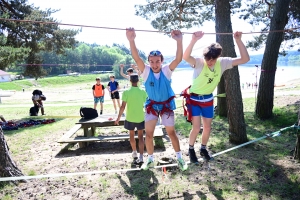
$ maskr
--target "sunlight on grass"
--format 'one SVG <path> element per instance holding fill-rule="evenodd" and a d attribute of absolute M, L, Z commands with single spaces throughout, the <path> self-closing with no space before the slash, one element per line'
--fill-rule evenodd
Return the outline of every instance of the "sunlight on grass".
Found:
<path fill-rule="evenodd" d="M 176 167 L 167 170 L 165 178 L 161 169 L 151 169 L 147 171 L 132 171 L 97 175 L 97 177 L 81 176 L 75 179 L 62 177 L 56 180 L 43 179 L 34 181 L 26 187 L 32 187 L 32 184 L 50 184 L 48 189 L 54 190 L 58 187 L 64 187 L 68 184 L 78 185 L 83 189 L 91 188 L 99 199 L 117 198 L 119 194 L 125 195 L 129 199 L 268 199 L 293 199 L 300 189 L 299 184 L 300 180 L 298 163 L 291 159 L 291 155 L 295 142 L 295 133 L 291 130 L 280 133 L 281 135 L 270 140 L 266 139 L 220 155 L 215 157 L 215 161 L 211 162 L 209 170 L 207 163 L 202 162 L 198 165 L 189 165 L 189 170 L 182 172 Z M 126 154 L 122 155 L 112 154 L 118 147 L 111 147 L 109 143 L 105 153 L 101 142 L 85 148 L 79 148 L 77 144 L 67 146 L 63 152 L 59 152 L 65 145 L 56 144 L 56 141 L 79 121 L 79 106 L 54 106 L 45 108 L 48 116 L 78 116 L 78 118 L 57 118 L 53 124 L 40 125 L 11 131 L 5 131 L 5 136 L 12 156 L 25 174 L 32 176 L 39 174 L 46 174 L 50 171 L 63 171 L 74 172 L 92 170 L 103 170 L 132 168 L 132 161 L 125 160 Z M 256 118 L 254 112 L 255 98 L 248 98 L 243 100 L 247 136 L 250 141 L 294 124 L 297 117 L 296 111 L 300 108 L 294 106 L 274 107 L 274 115 L 272 119 L 263 121 Z M 215 116 L 212 125 L 211 135 L 207 148 L 214 154 L 235 146 L 229 142 L 229 126 L 227 118 Z M 177 108 L 175 112 L 176 122 L 175 127 L 178 135 L 186 142 L 192 127 L 183 115 L 182 103 L 180 97 L 176 100 Z M 8 108 L 2 107 L 1 112 L 6 113 L 7 119 L 21 119 L 28 120 L 28 108 Z M 8 187 L 6 186 L 0 189 L 4 192 L 0 193 L 0 199 L 17 199 L 15 186 Z M 117 128 L 96 129 L 96 135 L 105 134 L 128 133 L 122 126 Z M 57 88 L 61 80 L 57 76 L 51 79 L 39 80 L 41 85 L 52 85 Z M 201 133 L 198 134 L 196 145 L 196 153 L 199 159 L 199 149 L 201 142 Z M 106 104 L 104 112 L 113 113 L 115 108 L 110 104 Z M 94 74 L 77 80 L 93 82 Z M 157 158 L 166 155 L 164 151 L 159 151 L 158 147 L 154 153 Z M 49 197 L 46 193 L 42 194 L 38 193 L 33 197 L 39 199 Z M 157 139 L 155 146 L 165 146 L 170 141 L 163 142 Z M 188 161 L 186 146 L 182 148 L 184 159 Z M 71 84 L 76 79 L 71 77 L 66 84 Z M 171 153 L 167 156 L 176 157 L 171 146 Z M 82 135 L 83 131 L 79 130 L 77 135 Z M 39 145 L 43 146 L 35 152 Z M 50 157 L 42 157 L 43 153 Z M 90 85 L 83 86 L 90 89 Z M 145 151 L 144 158 L 148 155 Z M 64 186 L 58 184 L 64 182 Z M 117 155 L 118 159 L 113 158 Z"/>
<path fill-rule="evenodd" d="M 35 176 L 36 174 L 35 170 L 31 169 L 30 171 L 29 169 L 28 176 Z"/>

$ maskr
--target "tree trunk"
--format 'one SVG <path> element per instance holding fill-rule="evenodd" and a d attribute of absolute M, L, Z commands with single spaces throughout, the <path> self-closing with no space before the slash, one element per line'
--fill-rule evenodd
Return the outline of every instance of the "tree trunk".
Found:
<path fill-rule="evenodd" d="M 225 83 L 226 99 L 227 107 L 228 111 L 227 113 L 229 124 L 229 133 L 230 131 L 229 140 L 230 142 L 236 144 L 240 144 L 248 141 L 246 133 L 246 126 L 244 118 L 242 97 L 241 93 L 239 76 L 238 67 L 232 68 L 234 69 L 226 70 L 223 75 Z M 231 16 L 230 18 L 231 10 L 229 0 L 216 0 L 215 6 L 216 24 L 216 33 L 227 32 L 232 33 Z M 234 46 L 233 35 L 225 35 L 217 34 L 216 41 L 220 43 L 223 48 L 222 57 L 236 57 Z M 218 97 L 218 102 L 220 99 Z"/>
<path fill-rule="evenodd" d="M 227 117 L 227 113 L 228 111 L 227 109 L 226 98 L 222 97 L 217 97 L 217 115 L 221 116 L 222 117 Z M 225 93 L 225 87 L 224 76 L 222 76 L 219 84 L 218 85 L 218 89 L 217 87 L 218 94 L 222 94 Z"/>
<path fill-rule="evenodd" d="M 0 127 L 0 177 L 10 177 L 19 176 L 23 176 L 22 172 L 18 169 L 16 165 L 12 159 L 9 152 L 9 149 L 6 142 L 4 136 L 3 131 Z M 16 183 L 15 180 L 14 183 Z M 1 181 L 0 183 L 1 185 Z"/>
<path fill-rule="evenodd" d="M 297 133 L 296 146 L 294 152 L 294 159 L 298 159 L 296 160 L 300 161 L 300 133 L 299 129 L 297 129 Z M 298 128 L 300 125 L 300 110 L 299 108 L 298 115 Z"/>
<path fill-rule="evenodd" d="M 277 66 L 277 62 L 280 46 L 283 40 L 284 32 L 270 32 L 267 38 L 266 45 L 262 62 L 260 79 L 255 112 L 257 116 L 261 119 L 270 119 L 273 115 L 273 111 L 274 89 L 275 75 Z M 287 16 L 289 5 L 291 0 L 276 0 L 275 10 L 273 16 L 271 19 L 270 31 L 283 30 L 286 25 L 288 21 L 288 16 Z"/>

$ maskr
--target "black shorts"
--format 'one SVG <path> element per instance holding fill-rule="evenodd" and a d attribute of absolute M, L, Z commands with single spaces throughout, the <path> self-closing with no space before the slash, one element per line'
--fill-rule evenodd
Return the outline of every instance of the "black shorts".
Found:
<path fill-rule="evenodd" d="M 128 130 L 134 130 L 136 128 L 137 130 L 141 130 L 145 129 L 145 125 L 144 121 L 139 123 L 131 122 L 130 122 L 126 120 L 125 120 L 124 124 L 124 128 Z"/>
<path fill-rule="evenodd" d="M 113 92 L 115 93 L 111 93 L 111 99 L 120 99 L 119 92 Z"/>

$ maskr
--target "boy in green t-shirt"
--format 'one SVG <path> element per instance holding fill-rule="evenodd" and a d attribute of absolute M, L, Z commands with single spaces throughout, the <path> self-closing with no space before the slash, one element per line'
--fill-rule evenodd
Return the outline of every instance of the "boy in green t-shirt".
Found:
<path fill-rule="evenodd" d="M 130 74 L 130 80 L 132 87 L 129 89 L 123 92 L 122 99 L 122 104 L 120 108 L 117 120 L 115 121 L 115 125 L 119 125 L 119 121 L 125 109 L 127 104 L 126 117 L 124 127 L 125 129 L 129 130 L 130 136 L 130 143 L 133 151 L 132 156 L 135 160 L 135 164 L 143 164 L 144 141 L 143 136 L 143 131 L 145 127 L 144 118 L 144 112 L 143 108 L 147 97 L 147 93 L 143 90 L 138 87 L 139 77 L 135 74 Z M 138 131 L 139 145 L 139 151 L 140 155 L 138 160 L 137 158 L 137 154 L 135 137 L 135 127 Z"/>

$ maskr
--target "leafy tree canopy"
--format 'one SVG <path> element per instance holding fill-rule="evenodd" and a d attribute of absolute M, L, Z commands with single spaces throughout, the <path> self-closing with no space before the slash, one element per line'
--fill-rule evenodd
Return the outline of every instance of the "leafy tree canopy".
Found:
<path fill-rule="evenodd" d="M 42 51 L 52 51 L 58 54 L 64 54 L 67 47 L 68 48 L 74 48 L 77 42 L 74 37 L 78 32 L 78 30 L 62 29 L 58 26 L 57 21 L 50 16 L 58 10 L 51 9 L 43 10 L 28 4 L 27 0 L 12 0 L 10 1 L 0 0 L 0 14 L 1 18 L 21 20 L 30 20 L 47 22 L 47 24 L 26 22 L 8 21 L 1 21 L 0 28 L 0 35 L 6 37 L 6 43 L 1 46 L 8 46 L 16 48 L 25 48 L 29 49 L 29 56 L 27 60 L 27 64 L 36 63 L 41 63 L 42 61 L 37 54 Z M 37 78 L 45 74 L 36 72 L 37 69 L 30 67 L 26 67 L 25 74 L 30 74 Z M 42 72 L 44 70 L 37 70 Z"/>

